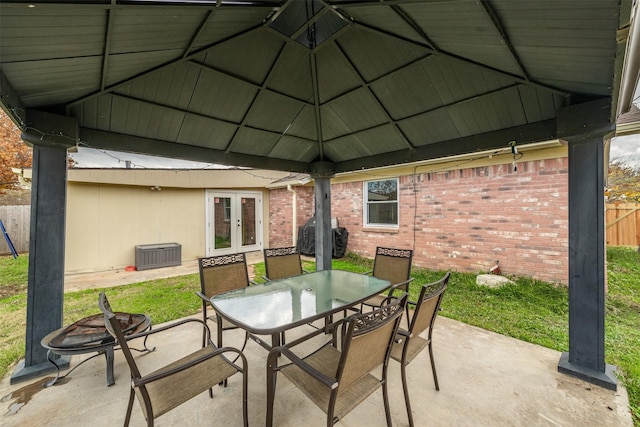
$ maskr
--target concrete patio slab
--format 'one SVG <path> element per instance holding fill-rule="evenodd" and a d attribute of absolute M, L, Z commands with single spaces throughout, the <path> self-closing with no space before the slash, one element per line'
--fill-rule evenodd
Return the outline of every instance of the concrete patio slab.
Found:
<path fill-rule="evenodd" d="M 416 426 L 602 426 L 633 427 L 626 391 L 622 385 L 614 392 L 558 372 L 557 367 L 561 353 L 464 324 L 441 316 L 437 321 L 434 333 L 434 350 L 441 391 L 434 390 L 428 352 L 421 353 L 407 368 Z M 41 387 L 51 376 L 13 385 L 9 384 L 10 374 L 0 382 L 0 426 L 110 426 L 123 424 L 129 392 L 129 371 L 122 353 L 116 350 L 114 367 L 116 385 L 106 387 L 106 360 L 100 356 L 86 362 L 64 380 L 49 388 Z M 213 400 L 205 393 L 159 418 L 155 424 L 160 426 L 241 425 L 240 380 L 235 376 L 226 388 L 215 387 Z M 65 276 L 65 291 L 115 286 L 166 277 L 198 273 L 197 260 L 192 260 L 179 266 L 141 271 L 116 270 Z M 326 425 L 324 413 L 289 383 L 286 378 L 279 376 L 277 388 L 274 425 L 285 427 L 313 427 Z M 180 329 L 149 339 L 149 347 L 158 347 L 154 353 L 136 355 L 142 370 L 150 371 L 200 346 L 201 330 L 193 328 Z M 265 422 L 266 386 L 266 351 L 253 341 L 249 341 L 244 352 L 249 363 L 249 422 L 251 426 L 263 426 Z M 382 393 L 377 392 L 336 425 L 344 427 L 385 426 Z M 398 363 L 391 361 L 389 372 L 390 402 L 394 426 L 408 426 Z M 225 331 L 225 344 L 241 348 L 244 336 L 240 330 Z M 131 426 L 146 425 L 137 400 L 133 410 Z M 248 265 L 262 261 L 262 252 L 247 253 Z M 90 355 L 71 357 L 72 368 Z M 308 350 L 320 344 L 320 337 L 304 345 Z"/>
<path fill-rule="evenodd" d="M 435 391 L 432 380 L 428 352 L 423 352 L 407 367 L 416 426 L 632 426 L 626 390 L 621 386 L 614 392 L 557 372 L 559 352 L 496 334 L 440 316 L 434 334 L 434 348 L 441 390 Z M 129 371 L 121 351 L 115 351 L 115 385 L 107 388 L 104 357 L 94 358 L 73 372 L 67 380 L 45 389 L 39 386 L 45 379 L 10 386 L 8 376 L 0 384 L 3 409 L 0 424 L 7 427 L 20 426 L 110 426 L 123 424 L 129 391 Z M 163 426 L 183 425 L 192 426 L 208 425 L 241 426 L 240 377 L 233 377 L 226 388 L 215 387 L 213 400 L 205 393 L 159 418 L 156 425 Z M 316 407 L 284 378 L 279 376 L 275 403 L 275 425 L 285 427 L 312 427 L 326 425 L 324 413 Z M 146 370 L 162 365 L 199 346 L 201 336 L 199 329 L 177 330 L 149 340 L 150 346 L 158 346 L 154 353 L 137 355 L 139 366 Z M 249 422 L 251 426 L 264 426 L 266 394 L 266 350 L 250 340 L 245 350 L 249 365 Z M 385 425 L 381 391 L 377 392 L 336 425 L 346 427 L 376 427 Z M 401 385 L 399 365 L 392 361 L 389 370 L 389 383 L 391 408 L 394 426 L 408 426 Z M 237 330 L 225 332 L 225 345 L 242 347 L 243 333 Z M 145 424 L 139 404 L 135 402 L 131 426 L 140 426 Z M 71 361 L 72 368 L 83 356 L 74 356 Z M 28 398 L 21 408 L 18 400 Z M 308 347 L 319 344 L 311 342 Z"/>

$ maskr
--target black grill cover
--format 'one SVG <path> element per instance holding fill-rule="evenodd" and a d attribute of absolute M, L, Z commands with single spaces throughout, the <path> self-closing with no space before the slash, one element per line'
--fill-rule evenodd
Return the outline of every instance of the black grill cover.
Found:
<path fill-rule="evenodd" d="M 297 244 L 299 252 L 304 255 L 311 256 L 315 256 L 315 230 L 316 220 L 314 216 L 298 229 L 298 239 Z M 332 228 L 332 258 L 341 258 L 345 255 L 348 241 L 348 232 L 344 227 Z"/>

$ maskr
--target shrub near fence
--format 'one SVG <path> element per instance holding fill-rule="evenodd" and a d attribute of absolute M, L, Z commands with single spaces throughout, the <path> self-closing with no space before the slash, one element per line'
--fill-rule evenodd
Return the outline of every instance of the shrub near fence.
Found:
<path fill-rule="evenodd" d="M 0 217 L 10 238 L 13 245 L 18 253 L 25 253 L 29 251 L 30 210 L 30 205 L 17 205 L 13 206 L 0 206 Z M 4 236 L 0 236 L 0 255 L 10 255 L 11 252 Z"/>
<path fill-rule="evenodd" d="M 605 214 L 606 232 L 606 241 L 607 245 L 616 246 L 640 246 L 640 204 L 627 203 L 627 204 L 620 203 L 614 204 L 606 204 Z"/>

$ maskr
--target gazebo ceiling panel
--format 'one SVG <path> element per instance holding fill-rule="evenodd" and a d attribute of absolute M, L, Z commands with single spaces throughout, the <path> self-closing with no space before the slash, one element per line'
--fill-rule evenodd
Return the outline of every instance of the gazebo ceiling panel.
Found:
<path fill-rule="evenodd" d="M 100 57 L 104 53 L 105 31 L 105 11 L 100 9 L 74 8 L 67 7 L 65 10 L 53 9 L 38 11 L 25 5 L 21 7 L 3 8 L 0 12 L 0 52 L 3 64 L 25 61 L 42 61 L 49 59 Z"/>
<path fill-rule="evenodd" d="M 390 121 L 384 110 L 370 90 L 366 88 L 360 88 L 323 105 L 321 109 L 321 116 L 328 110 L 340 118 L 343 125 L 342 132 L 332 132 L 332 129 L 327 128 L 323 128 L 323 139 L 328 140 L 341 136 L 345 133 L 349 133 L 358 131 L 379 125 Z"/>
<path fill-rule="evenodd" d="M 111 108 L 113 96 L 104 96 L 100 97 L 95 97 L 82 104 L 78 104 L 71 108 L 71 114 L 75 117 L 87 127 L 100 130 L 109 131 L 112 117 L 111 112 Z"/>
<path fill-rule="evenodd" d="M 426 54 L 425 48 L 385 34 L 362 27 L 355 26 L 336 41 L 337 45 L 361 77 L 367 82 L 393 71 L 410 63 Z"/>
<path fill-rule="evenodd" d="M 206 56 L 203 63 L 215 69 L 226 73 L 239 79 L 245 80 L 256 85 L 262 85 L 281 52 L 285 42 L 260 28 L 231 38 L 223 43 L 216 45 L 206 50 Z"/>
<path fill-rule="evenodd" d="M 560 109 L 607 97 L 616 115 L 615 91 L 619 87 L 623 45 L 617 45 L 628 24 L 630 1 L 584 0 L 577 8 L 573 0 L 524 2 L 507 0 L 470 1 L 362 0 L 285 0 L 157 3 L 133 0 L 91 0 L 31 2 L 16 0 L 0 2 L 0 67 L 3 86 L 0 100 L 4 108 L 23 129 L 30 109 L 75 117 L 87 146 L 162 155 L 242 166 L 289 168 L 297 172 L 314 171 L 314 161 L 341 171 L 431 158 L 430 146 L 438 156 L 465 154 L 478 149 L 468 137 L 496 132 L 500 140 L 486 144 L 507 144 L 512 128 L 526 137 L 519 145 L 558 136 L 549 130 Z M 193 147 L 211 148 L 210 153 Z"/>
<path fill-rule="evenodd" d="M 110 112 L 111 120 L 109 125 L 109 129 L 100 129 L 126 135 L 141 136 L 154 139 L 160 139 L 158 134 L 162 134 L 170 140 L 175 142 L 180 128 L 180 124 L 186 114 L 162 107 L 113 95 L 110 107 Z M 166 126 L 174 122 L 173 129 L 169 131 Z M 161 131 L 162 127 L 166 128 Z M 108 114 L 106 110 L 104 114 Z"/>
<path fill-rule="evenodd" d="M 189 43 L 194 28 L 198 26 L 206 14 L 206 10 L 190 9 L 177 14 L 169 8 L 139 9 L 130 8 L 125 11 L 112 13 L 109 17 L 112 21 L 110 34 L 110 53 L 115 54 L 162 51 L 178 49 L 183 51 Z"/>
<path fill-rule="evenodd" d="M 506 44 L 501 37 L 500 33 L 493 23 L 489 12 L 481 2 L 454 2 L 453 4 L 445 2 L 437 2 L 427 9 L 415 4 L 409 4 L 403 7 L 409 15 L 413 17 L 423 33 L 428 37 L 433 47 L 440 51 L 446 52 L 469 61 L 487 65 L 498 70 L 518 75 L 519 69 Z"/>
<path fill-rule="evenodd" d="M 330 141 L 325 144 L 325 149 L 328 155 L 340 162 L 370 156 L 373 154 L 377 154 L 401 150 L 407 147 L 405 140 L 393 125 L 386 124 L 375 128 L 368 129 L 358 133 Z"/>
<path fill-rule="evenodd" d="M 415 29 L 408 25 L 401 15 L 403 9 L 411 5 L 402 5 L 396 8 L 390 7 L 382 9 L 373 3 L 358 5 L 351 1 L 352 5 L 343 7 L 349 16 L 353 18 L 355 22 L 362 23 L 366 23 L 367 27 L 390 33 L 411 41 L 420 43 L 424 42 L 424 37 L 419 34 Z"/>
<path fill-rule="evenodd" d="M 424 146 L 435 142 L 439 142 L 458 138 L 462 135 L 457 128 L 454 119 L 448 109 L 440 109 L 421 114 L 399 122 L 399 126 L 410 141 L 416 146 Z"/>
<path fill-rule="evenodd" d="M 156 67 L 161 64 L 171 61 L 176 55 L 180 55 L 181 50 L 160 50 L 162 51 L 130 53 L 110 56 L 105 75 L 105 86 L 112 86 L 122 82 L 126 82 L 134 76 L 143 74 L 146 76 L 145 70 Z M 103 64 L 99 62 L 97 66 L 89 70 L 94 76 L 98 76 L 102 75 Z"/>
<path fill-rule="evenodd" d="M 75 59 L 70 58 L 56 59 L 50 59 L 42 61 L 36 61 L 40 66 L 34 67 L 34 63 L 22 61 L 4 64 L 0 70 L 13 76 L 11 84 L 21 88 L 21 101 L 25 107 L 60 104 L 72 99 L 79 97 L 86 93 L 95 91 L 99 89 L 99 83 L 96 79 L 97 74 L 87 70 L 100 70 L 100 57 L 84 57 Z"/>
<path fill-rule="evenodd" d="M 313 100 L 314 93 L 309 50 L 296 43 L 288 43 L 278 58 L 268 79 L 268 88 L 297 99 L 309 102 Z"/>
<path fill-rule="evenodd" d="M 177 142 L 185 144 L 214 149 L 219 150 L 225 150 L 232 137 L 236 131 L 236 126 L 220 121 L 190 114 L 186 114 L 179 134 Z"/>
<path fill-rule="evenodd" d="M 322 104 L 347 92 L 359 87 L 363 84 L 362 80 L 348 60 L 336 45 L 335 43 L 330 43 L 317 51 L 315 55 L 317 67 L 317 78 L 319 94 L 319 102 Z"/>
<path fill-rule="evenodd" d="M 256 155 L 257 156 L 268 156 L 274 147 L 283 136 L 276 133 L 269 133 L 251 128 L 243 127 L 238 130 L 236 135 L 237 141 L 234 145 L 234 151 L 239 153 Z M 259 141 L 258 143 L 250 142 L 248 141 Z"/>
<path fill-rule="evenodd" d="M 318 157 L 318 153 L 317 144 L 288 135 L 283 135 L 278 141 L 269 154 L 272 157 L 280 159 L 298 161 L 307 163 L 312 161 Z"/>
<path fill-rule="evenodd" d="M 187 87 L 185 91 L 191 95 L 187 109 L 192 112 L 206 116 L 238 123 L 243 119 L 252 101 L 256 96 L 258 90 L 255 86 L 246 84 L 241 81 L 232 78 L 225 75 L 219 75 L 211 72 L 205 69 L 199 70 L 196 86 L 190 90 Z M 212 108 L 213 102 L 218 107 Z"/>
<path fill-rule="evenodd" d="M 288 130 L 290 124 L 293 122 L 305 105 L 304 103 L 289 97 L 284 96 L 277 93 L 267 91 L 263 91 L 258 94 L 246 118 L 246 125 L 272 132 L 283 134 Z"/>
<path fill-rule="evenodd" d="M 545 120 L 552 119 L 560 108 L 567 105 L 566 98 L 558 94 L 552 94 L 524 85 L 519 85 L 518 90 L 526 118 L 526 123 L 533 123 Z"/>
<path fill-rule="evenodd" d="M 391 113 L 394 118 L 399 119 L 454 103 L 515 85 L 514 79 L 507 76 L 490 72 L 483 68 L 470 64 L 465 63 L 461 64 L 455 60 L 430 55 L 372 83 L 371 87 L 378 97 Z"/>
<path fill-rule="evenodd" d="M 194 108 L 194 97 L 200 93 L 196 92 L 196 85 L 206 79 L 201 76 L 202 73 L 200 68 L 195 66 L 190 66 L 188 63 L 164 68 L 155 73 L 146 74 L 141 78 L 119 87 L 113 92 L 125 96 L 151 103 L 169 107 L 184 111 L 188 110 L 198 112 L 197 108 Z M 197 90 L 204 90 L 203 86 L 198 86 Z M 158 89 L 163 87 L 163 91 Z"/>
<path fill-rule="evenodd" d="M 192 50 L 198 50 L 218 44 L 225 40 L 229 39 L 246 32 L 253 28 L 262 26 L 262 21 L 269 15 L 269 10 L 262 8 L 255 8 L 243 7 L 229 8 L 219 7 L 221 8 L 208 9 L 206 18 L 203 20 L 203 24 L 193 43 Z"/>
<path fill-rule="evenodd" d="M 284 135 L 288 135 L 302 138 L 315 143 L 318 139 L 316 125 L 316 120 L 315 109 L 313 106 L 306 104 L 299 109 L 289 124 L 282 133 Z"/>

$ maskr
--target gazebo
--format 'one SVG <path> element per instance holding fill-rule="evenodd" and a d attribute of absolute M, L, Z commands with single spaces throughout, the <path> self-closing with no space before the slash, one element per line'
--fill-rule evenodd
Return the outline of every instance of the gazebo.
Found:
<path fill-rule="evenodd" d="M 45 0 L 38 2 L 11 0 L 0 3 L 0 105 L 22 131 L 23 140 L 34 147 L 30 256 L 25 359 L 13 375 L 12 382 L 32 378 L 50 368 L 40 338 L 62 324 L 67 150 L 80 146 L 231 165 L 307 173 L 315 180 L 316 258 L 319 270 L 331 267 L 331 178 L 337 173 L 505 148 L 514 149 L 541 141 L 558 140 L 569 147 L 569 351 L 560 358 L 558 369 L 615 390 L 616 380 L 604 358 L 605 243 L 604 238 L 604 184 L 608 141 L 615 129 L 616 118 L 629 110 L 638 79 L 638 15 L 630 0 L 537 1 L 481 0 Z"/>

